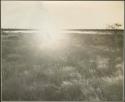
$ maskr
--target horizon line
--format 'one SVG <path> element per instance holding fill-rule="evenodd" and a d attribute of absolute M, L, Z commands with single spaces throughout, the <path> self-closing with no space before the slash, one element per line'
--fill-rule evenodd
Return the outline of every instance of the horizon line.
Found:
<path fill-rule="evenodd" d="M 106 29 L 96 29 L 98 28 L 92 29 L 83 29 L 79 28 L 81 29 L 77 28 L 79 29 L 75 28 L 77 29 L 72 28 L 74 29 L 63 29 L 61 30 L 72 31 L 123 31 L 125 30 L 120 28 L 108 29 L 104 28 Z M 1 30 L 6 31 L 36 31 L 40 29 L 30 28 L 1 28 Z"/>

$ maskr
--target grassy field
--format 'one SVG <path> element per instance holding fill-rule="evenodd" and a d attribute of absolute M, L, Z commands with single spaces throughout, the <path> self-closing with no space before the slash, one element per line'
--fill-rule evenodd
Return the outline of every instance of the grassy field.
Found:
<path fill-rule="evenodd" d="M 45 42 L 40 42 L 34 39 L 34 34 L 32 33 L 12 32 L 14 31 L 5 32 L 3 29 L 2 34 L 2 93 L 2 100 L 21 101 L 25 100 L 26 101 L 34 100 L 45 101 L 77 101 L 88 100 L 117 101 L 121 101 L 123 96 L 123 33 L 121 32 L 115 31 L 110 34 L 80 34 L 76 32 L 69 34 L 63 34 L 66 35 L 59 39 L 59 42 L 58 42 L 48 47 Z M 58 43 L 58 48 L 56 44 L 57 44 Z"/>

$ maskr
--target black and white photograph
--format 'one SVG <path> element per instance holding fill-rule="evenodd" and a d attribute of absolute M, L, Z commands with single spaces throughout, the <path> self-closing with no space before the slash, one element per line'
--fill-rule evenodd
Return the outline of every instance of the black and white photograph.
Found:
<path fill-rule="evenodd" d="M 4 101 L 45 101 L 63 101 L 102 102 L 124 102 L 124 59 L 123 55 L 124 25 L 124 1 L 34 1 L 18 1 L 1 1 L 1 100 Z"/>

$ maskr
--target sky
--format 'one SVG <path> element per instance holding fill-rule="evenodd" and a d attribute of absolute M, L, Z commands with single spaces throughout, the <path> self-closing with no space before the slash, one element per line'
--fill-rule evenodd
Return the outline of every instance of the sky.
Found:
<path fill-rule="evenodd" d="M 122 1 L 1 1 L 1 24 L 2 28 L 30 28 L 47 29 L 51 29 L 52 27 L 60 29 L 74 29 L 72 28 L 79 29 L 103 29 L 107 27 L 107 25 L 111 24 L 118 23 L 122 24 L 122 28 L 124 28 L 124 2 Z"/>

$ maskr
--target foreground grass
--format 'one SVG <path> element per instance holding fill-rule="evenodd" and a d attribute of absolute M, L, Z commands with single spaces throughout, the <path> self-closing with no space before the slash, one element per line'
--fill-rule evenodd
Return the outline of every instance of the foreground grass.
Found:
<path fill-rule="evenodd" d="M 55 45 L 50 48 L 47 48 L 41 45 L 41 49 L 38 48 L 37 44 L 32 41 L 32 34 L 26 35 L 28 34 L 23 33 L 3 32 L 2 35 L 2 97 L 3 100 L 40 100 L 45 101 L 43 100 L 50 101 L 70 101 L 93 100 L 114 101 L 118 101 L 122 100 L 123 91 L 123 69 L 122 65 L 123 61 L 123 34 L 117 34 L 105 35 L 90 35 L 84 34 L 86 35 L 75 34 L 67 35 L 60 41 L 64 43 L 64 45 L 60 47 L 62 49 L 54 49 Z"/>

